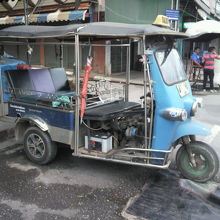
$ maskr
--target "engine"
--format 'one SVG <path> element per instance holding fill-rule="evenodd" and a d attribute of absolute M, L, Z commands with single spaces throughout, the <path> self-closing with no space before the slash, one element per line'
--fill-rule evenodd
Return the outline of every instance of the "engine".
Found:
<path fill-rule="evenodd" d="M 94 127 L 93 135 L 101 135 L 112 136 L 113 138 L 113 146 L 114 148 L 135 147 L 133 146 L 138 147 L 142 148 L 142 147 L 144 143 L 144 114 L 143 110 L 138 110 L 140 111 L 132 111 L 122 114 L 111 120 L 105 121 L 93 121 L 92 124 L 93 129 Z M 100 130 L 96 129 L 100 128 Z"/>

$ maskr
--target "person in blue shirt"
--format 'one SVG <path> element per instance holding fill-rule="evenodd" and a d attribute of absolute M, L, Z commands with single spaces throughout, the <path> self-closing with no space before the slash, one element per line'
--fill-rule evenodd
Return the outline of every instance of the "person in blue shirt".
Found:
<path fill-rule="evenodd" d="M 193 52 L 191 56 L 191 58 L 193 62 L 193 64 L 199 67 L 203 67 L 202 66 L 201 63 L 202 65 L 201 59 L 199 53 L 200 55 L 200 48 L 198 47 L 196 47 Z"/>
<path fill-rule="evenodd" d="M 193 52 L 191 56 L 192 64 L 194 68 L 193 75 L 193 80 L 194 80 L 196 76 L 196 72 L 197 68 L 202 68 L 202 62 L 201 58 L 199 54 L 200 54 L 200 48 L 198 47 L 196 47 Z"/>

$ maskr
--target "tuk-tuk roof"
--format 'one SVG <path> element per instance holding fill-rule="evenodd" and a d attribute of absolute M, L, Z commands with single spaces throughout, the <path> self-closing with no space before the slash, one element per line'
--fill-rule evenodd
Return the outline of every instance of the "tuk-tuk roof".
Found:
<path fill-rule="evenodd" d="M 129 24 L 109 22 L 93 22 L 95 23 L 78 24 L 74 24 L 62 26 L 51 26 L 29 25 L 22 25 L 10 27 L 0 30 L 0 37 L 19 38 L 45 38 L 64 37 L 73 36 L 77 34 L 84 36 L 103 36 L 120 37 L 124 37 L 128 36 L 133 37 L 139 37 L 144 35 L 148 36 L 159 35 L 167 35 L 172 36 L 176 38 L 185 38 L 188 36 L 184 33 L 176 32 L 172 30 L 164 28 L 159 27 L 154 25 L 145 25 Z"/>

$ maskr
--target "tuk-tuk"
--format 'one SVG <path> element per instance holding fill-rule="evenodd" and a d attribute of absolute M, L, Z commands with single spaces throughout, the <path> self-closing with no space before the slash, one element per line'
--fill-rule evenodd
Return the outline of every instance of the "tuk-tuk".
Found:
<path fill-rule="evenodd" d="M 210 135 L 210 130 L 192 120 L 196 113 L 199 103 L 192 95 L 191 89 L 180 57 L 174 45 L 175 39 L 188 37 L 184 34 L 153 25 L 138 25 L 102 22 L 85 24 L 75 24 L 57 27 L 25 25 L 6 28 L 0 31 L 1 44 L 14 44 L 13 39 L 19 39 L 19 45 L 27 45 L 28 51 L 34 45 L 38 44 L 37 39 L 59 39 L 54 44 L 63 45 L 74 45 L 73 56 L 73 89 L 70 90 L 64 68 L 41 68 L 35 69 L 29 68 L 5 71 L 12 97 L 8 104 L 9 110 L 8 116 L 16 117 L 16 138 L 24 143 L 24 149 L 27 156 L 31 161 L 40 164 L 47 164 L 55 158 L 57 151 L 57 143 L 63 143 L 71 147 L 74 156 L 121 163 L 125 164 L 166 169 L 170 166 L 173 149 L 178 148 L 176 156 L 176 163 L 177 167 L 184 177 L 199 182 L 206 182 L 215 176 L 219 167 L 219 160 L 214 150 L 205 143 L 196 140 L 196 135 Z M 124 91 L 116 95 L 116 86 L 110 93 L 106 87 L 100 86 L 98 78 L 91 80 L 92 63 L 91 48 L 100 46 L 105 47 L 119 46 L 127 48 L 127 54 L 126 77 L 123 85 Z M 130 78 L 130 49 L 132 41 L 140 41 L 142 46 L 143 82 L 144 93 L 140 94 L 143 102 L 131 102 L 129 88 L 132 84 Z M 80 60 L 82 57 L 81 46 L 89 47 L 84 79 L 81 78 Z M 123 38 L 123 44 L 99 43 Z M 43 44 L 53 44 L 52 40 Z"/>

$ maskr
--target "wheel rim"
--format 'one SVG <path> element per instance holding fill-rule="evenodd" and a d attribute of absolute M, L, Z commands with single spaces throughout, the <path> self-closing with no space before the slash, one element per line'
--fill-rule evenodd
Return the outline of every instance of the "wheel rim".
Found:
<path fill-rule="evenodd" d="M 45 152 L 45 146 L 44 142 L 40 136 L 36 134 L 30 134 L 27 138 L 27 146 L 28 150 L 32 156 L 39 159 L 40 158 L 42 158 Z"/>
<path fill-rule="evenodd" d="M 209 169 L 209 165 L 208 161 L 206 157 L 203 156 L 205 155 L 194 153 L 193 155 L 195 159 L 196 165 L 196 167 L 193 167 L 189 159 L 189 157 L 187 153 L 185 153 L 183 158 L 182 163 L 185 169 L 189 172 L 194 175 L 202 175 L 206 173 Z"/>

